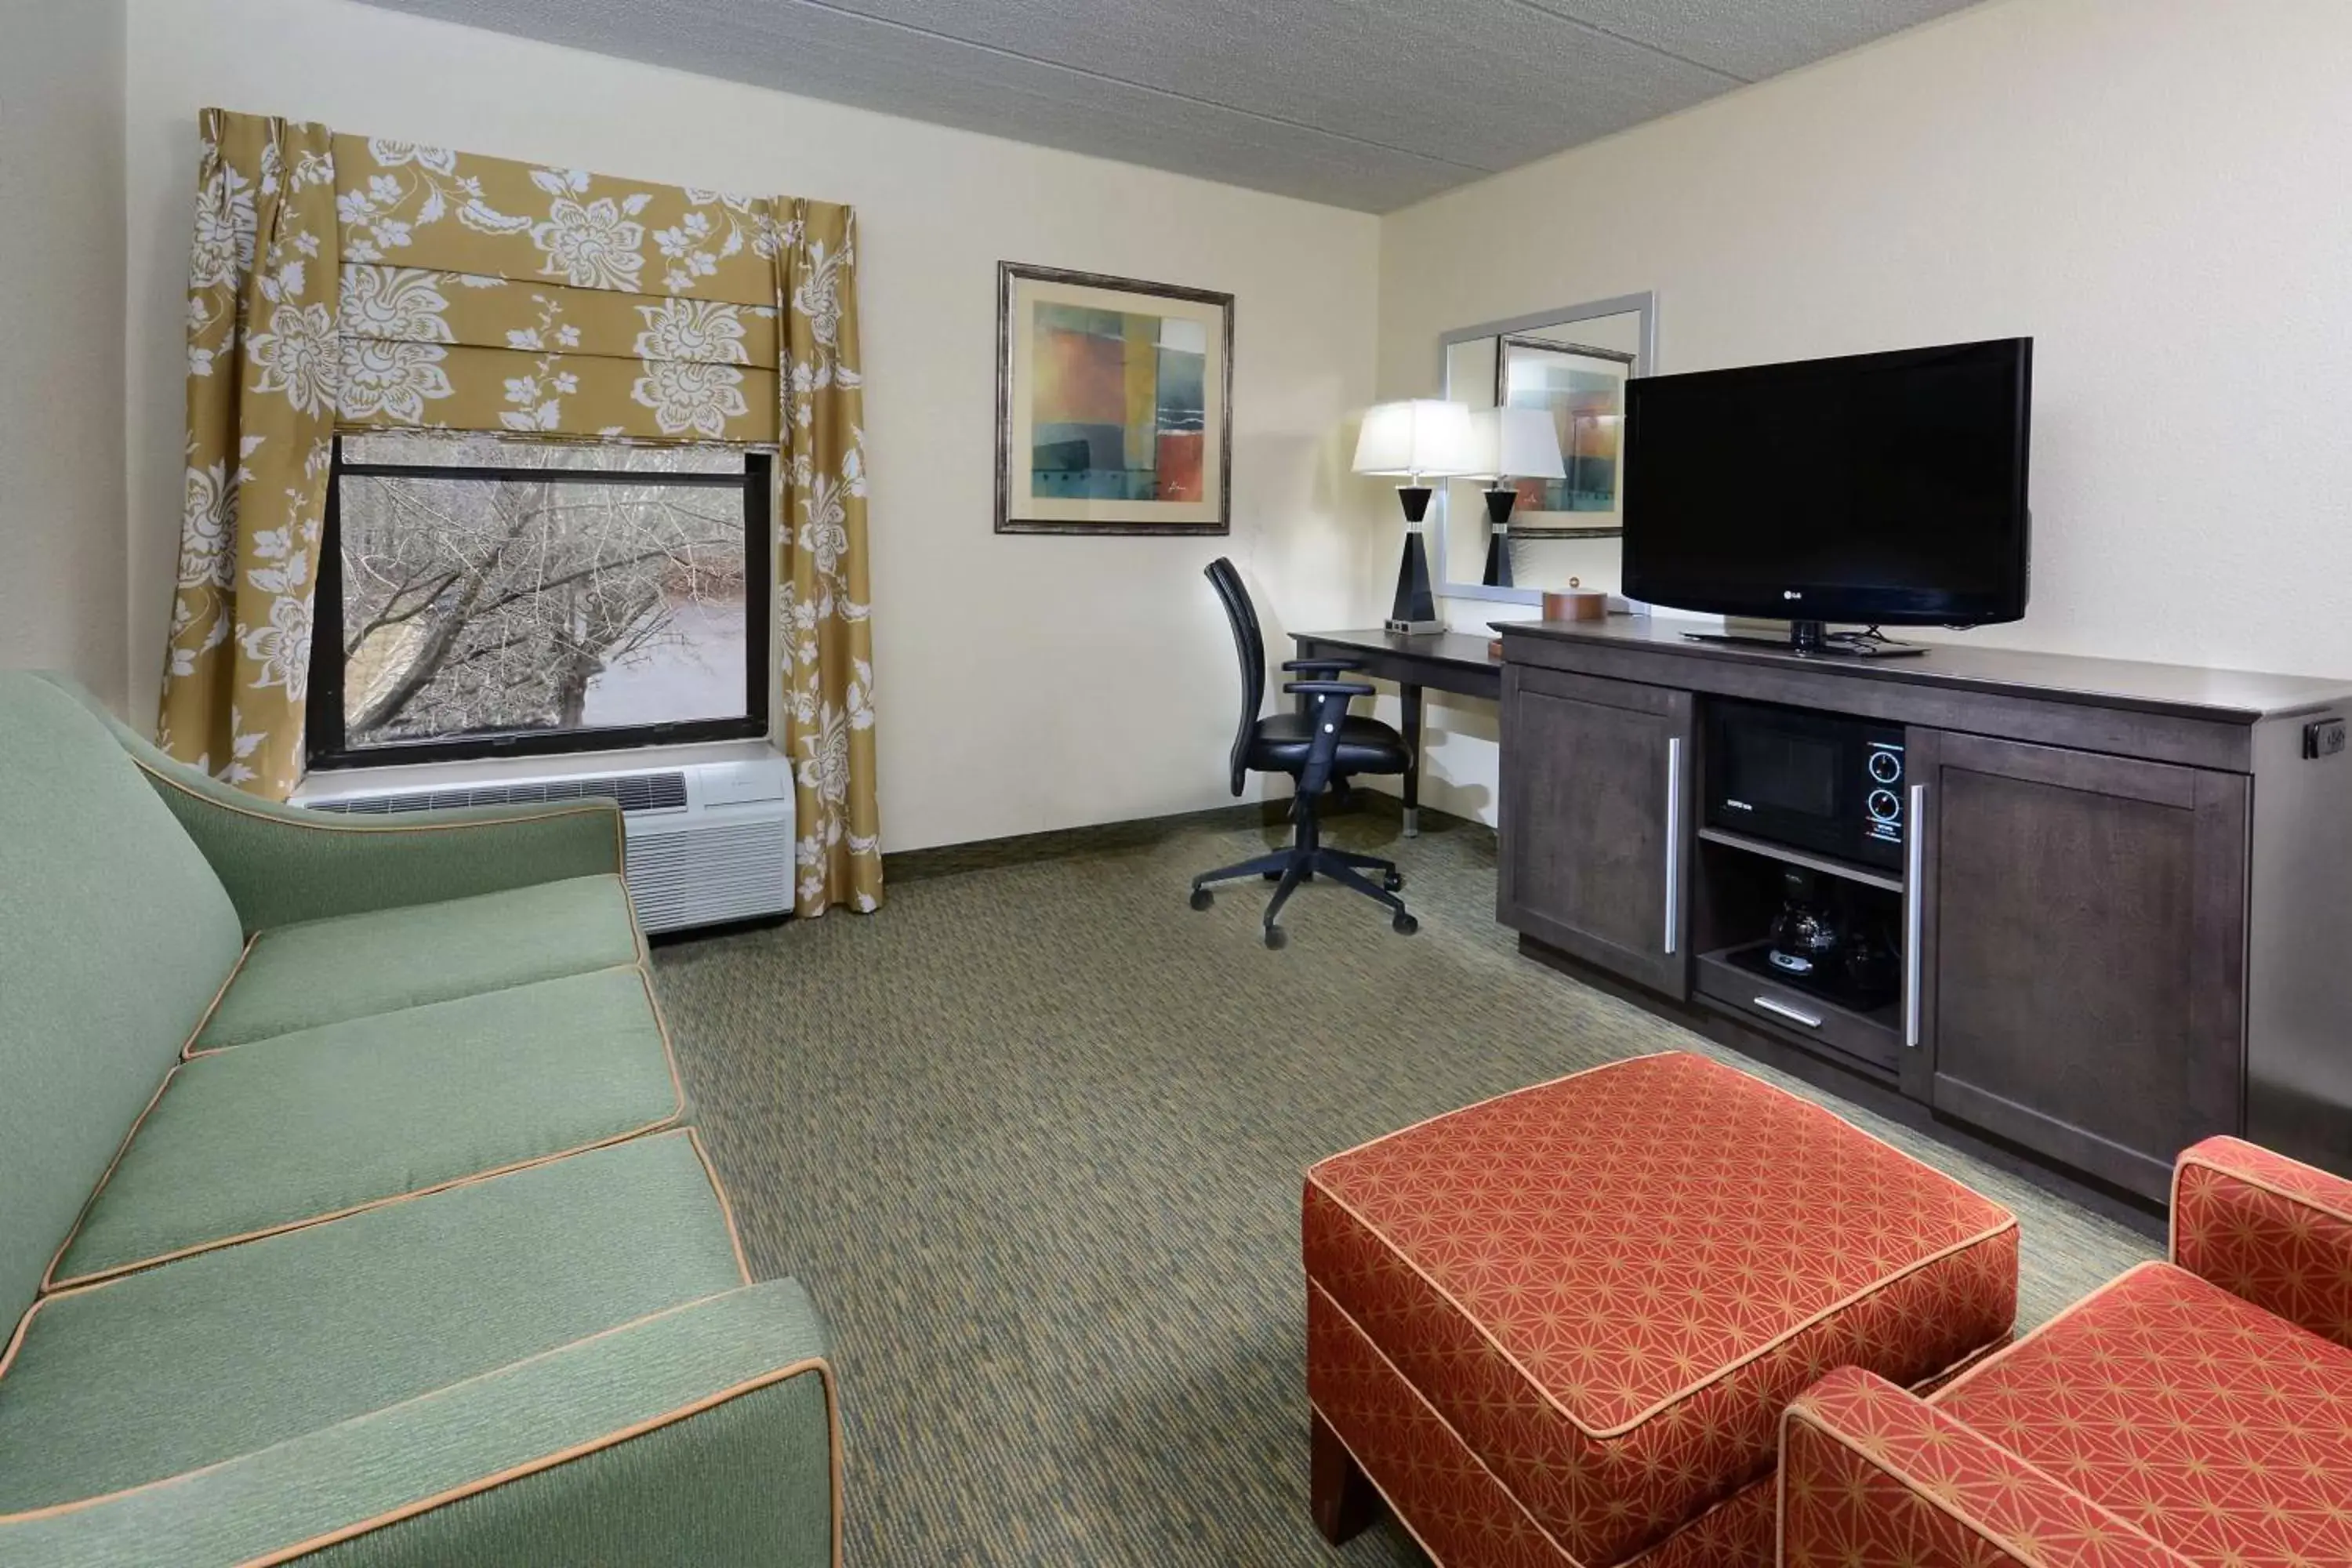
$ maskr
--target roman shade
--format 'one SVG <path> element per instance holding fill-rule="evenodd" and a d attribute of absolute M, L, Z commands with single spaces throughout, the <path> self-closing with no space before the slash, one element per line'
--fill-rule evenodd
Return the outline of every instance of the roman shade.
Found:
<path fill-rule="evenodd" d="M 333 147 L 341 271 L 339 421 L 346 426 L 518 431 L 581 437 L 774 443 L 778 436 L 776 259 L 781 233 L 770 202 L 338 133 Z"/>
<path fill-rule="evenodd" d="M 878 907 L 880 891 L 854 212 L 845 206 L 798 198 L 743 197 L 335 132 L 315 124 L 211 110 L 203 111 L 189 307 L 187 464 L 180 558 L 157 742 L 175 756 L 255 794 L 283 800 L 300 779 L 316 572 L 336 431 L 388 427 L 484 431 L 553 438 L 773 445 L 777 450 L 776 742 L 794 762 L 799 813 L 797 910 Z"/>

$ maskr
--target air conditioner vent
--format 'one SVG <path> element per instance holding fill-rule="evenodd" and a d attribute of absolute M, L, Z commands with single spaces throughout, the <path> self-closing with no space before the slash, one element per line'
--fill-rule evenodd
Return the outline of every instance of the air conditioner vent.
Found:
<path fill-rule="evenodd" d="M 718 923 L 778 912 L 790 907 L 793 879 L 793 843 L 788 827 L 772 819 L 723 825 L 643 826 L 630 833 L 627 843 L 628 886 L 638 919 L 648 932 Z"/>
<path fill-rule="evenodd" d="M 687 779 L 680 770 L 603 777 L 558 778 L 486 784 L 437 790 L 312 802 L 315 809 L 350 814 L 382 816 L 465 806 L 535 803 L 600 796 L 613 798 L 625 813 L 684 810 L 688 806 Z"/>
<path fill-rule="evenodd" d="M 670 931 L 790 912 L 794 896 L 795 795 L 792 769 L 782 754 L 765 753 L 627 772 L 594 771 L 611 765 L 582 758 L 582 772 L 520 777 L 491 773 L 442 777 L 419 788 L 375 788 L 341 798 L 304 799 L 310 808 L 379 818 L 446 807 L 533 804 L 604 797 L 619 803 L 625 842 L 625 876 L 641 925 L 648 931 Z"/>

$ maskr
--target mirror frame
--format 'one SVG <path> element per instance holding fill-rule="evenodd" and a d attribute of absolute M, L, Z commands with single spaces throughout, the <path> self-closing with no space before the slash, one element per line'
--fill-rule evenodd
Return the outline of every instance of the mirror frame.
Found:
<path fill-rule="evenodd" d="M 1656 317 L 1654 290 L 1645 290 L 1546 311 L 1539 311 L 1451 331 L 1440 336 L 1437 348 L 1438 380 L 1442 396 L 1453 395 L 1447 381 L 1448 351 L 1456 343 L 1564 326 L 1579 321 L 1632 313 L 1638 315 L 1633 376 L 1654 374 Z M 1433 591 L 1436 596 L 1536 605 L 1543 602 L 1541 587 L 1499 587 L 1452 579 L 1447 544 L 1451 519 L 1442 510 L 1426 531 L 1433 560 Z M 1447 487 L 1440 487 L 1436 505 L 1447 507 Z M 1474 570 L 1483 568 L 1483 556 L 1474 561 Z"/>

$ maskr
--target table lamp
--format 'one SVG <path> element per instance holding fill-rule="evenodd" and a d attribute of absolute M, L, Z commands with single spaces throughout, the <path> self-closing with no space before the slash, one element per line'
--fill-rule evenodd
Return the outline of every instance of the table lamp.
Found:
<path fill-rule="evenodd" d="M 1508 526 L 1517 490 L 1506 481 L 1515 479 L 1561 479 L 1567 476 L 1557 429 L 1549 412 L 1535 407 L 1506 407 L 1475 410 L 1470 415 L 1473 458 L 1471 475 L 1491 480 L 1484 494 L 1491 531 L 1483 581 L 1488 586 L 1513 586 Z"/>
<path fill-rule="evenodd" d="M 1424 479 L 1460 476 L 1472 470 L 1470 412 L 1464 404 L 1433 399 L 1413 399 L 1377 405 L 1364 416 L 1352 467 L 1360 474 L 1404 476 L 1407 482 L 1396 488 L 1408 523 L 1392 611 L 1386 626 L 1391 632 L 1425 633 L 1444 630 L 1437 617 L 1422 528 L 1433 492 Z"/>

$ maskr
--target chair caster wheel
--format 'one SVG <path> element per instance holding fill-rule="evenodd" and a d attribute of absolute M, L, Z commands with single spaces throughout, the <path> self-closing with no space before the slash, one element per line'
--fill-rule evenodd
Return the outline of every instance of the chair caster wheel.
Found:
<path fill-rule="evenodd" d="M 1284 928 L 1276 925 L 1265 928 L 1264 936 L 1265 945 L 1270 950 L 1279 950 L 1286 946 L 1287 933 Z"/>
<path fill-rule="evenodd" d="M 1282 873 L 1278 871 L 1267 871 L 1261 874 L 1262 880 L 1270 883 L 1278 882 L 1281 879 Z"/>
<path fill-rule="evenodd" d="M 1392 919 L 1392 930 L 1399 934 L 1410 936 L 1418 931 L 1418 921 L 1409 913 L 1399 911 Z"/>
<path fill-rule="evenodd" d="M 1390 870 L 1382 877 L 1382 885 L 1385 890 L 1392 893 L 1401 891 L 1405 885 L 1405 879 L 1400 871 Z"/>
<path fill-rule="evenodd" d="M 1192 909 L 1195 910 L 1206 910 L 1212 907 L 1213 900 L 1213 893 L 1208 888 L 1194 888 L 1191 893 L 1189 902 Z"/>

